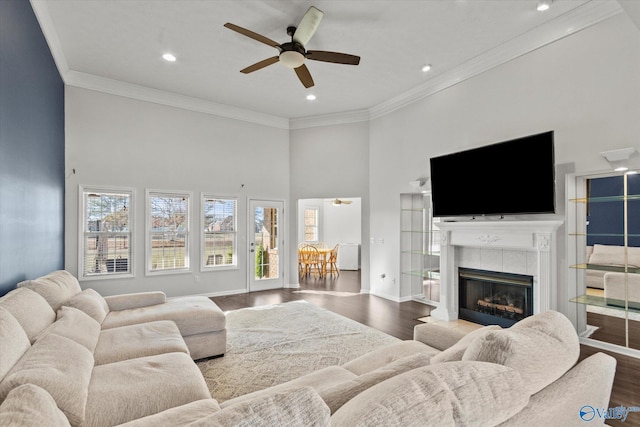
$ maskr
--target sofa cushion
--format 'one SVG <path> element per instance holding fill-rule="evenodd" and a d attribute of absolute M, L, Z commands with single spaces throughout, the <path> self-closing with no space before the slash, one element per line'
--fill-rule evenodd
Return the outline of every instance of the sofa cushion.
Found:
<path fill-rule="evenodd" d="M 420 353 L 431 357 L 439 353 L 439 351 L 427 345 L 415 340 L 406 340 L 377 348 L 342 365 L 343 368 L 348 370 L 357 375 L 361 375 L 383 367 L 397 360 L 413 354 Z"/>
<path fill-rule="evenodd" d="M 162 304 L 119 311 L 110 311 L 102 324 L 103 329 L 160 320 L 174 320 L 183 336 L 222 330 L 226 328 L 226 319 L 224 313 L 215 303 L 205 296 L 190 296 L 167 299 L 166 303 Z"/>
<path fill-rule="evenodd" d="M 51 333 L 68 338 L 82 345 L 93 353 L 96 347 L 100 333 L 100 324 L 94 319 L 82 311 L 73 307 L 63 306 L 58 310 L 56 321 L 40 333 L 37 339 L 41 339 L 44 336 Z"/>
<path fill-rule="evenodd" d="M 157 413 L 176 406 L 211 397 L 209 390 L 199 369 L 189 356 L 183 353 L 169 353 L 159 355 L 139 358 L 101 365 L 94 367 L 87 401 L 85 426 L 112 426 Z"/>
<path fill-rule="evenodd" d="M 481 361 L 499 364 L 510 367 L 518 371 L 522 378 L 524 387 L 528 390 L 529 394 L 534 394 L 559 378 L 573 366 L 578 359 L 580 351 L 578 336 L 571 322 L 561 313 L 554 311 L 548 311 L 523 319 L 508 329 L 489 331 L 471 343 L 464 354 L 463 361 Z"/>
<path fill-rule="evenodd" d="M 161 304 L 166 303 L 166 294 L 161 291 L 150 291 L 148 292 L 143 292 L 106 296 L 105 299 L 111 311 L 118 311 Z"/>
<path fill-rule="evenodd" d="M 212 414 L 220 410 L 220 407 L 215 399 L 210 398 L 199 400 L 168 409 L 159 413 L 136 419 L 120 425 L 117 427 L 155 427 L 163 425 L 174 427 L 190 426 L 195 422 Z"/>
<path fill-rule="evenodd" d="M 475 426 L 494 425 L 508 419 L 525 407 L 529 400 L 529 394 L 522 388 L 522 380 L 517 371 L 504 366 L 481 362 L 447 362 L 420 368 L 401 374 L 378 384 L 364 391 L 342 406 L 332 417 L 332 426 L 422 426 L 426 425 L 439 426 Z"/>
<path fill-rule="evenodd" d="M 31 342 L 35 341 L 36 336 L 55 321 L 56 315 L 45 299 L 34 291 L 24 288 L 19 288 L 11 291 L 0 299 L 0 305 L 10 312 L 16 318 L 27 334 Z"/>
<path fill-rule="evenodd" d="M 597 244 L 593 246 L 593 251 L 589 258 L 588 263 L 593 264 L 601 265 L 624 266 L 625 262 L 625 247 L 623 246 L 605 245 Z M 627 247 L 627 265 L 634 267 L 640 267 L 640 247 Z"/>
<path fill-rule="evenodd" d="M 94 354 L 95 364 L 100 365 L 140 357 L 173 352 L 181 352 L 189 355 L 189 351 L 177 327 L 173 321 L 157 321 L 108 329 L 99 332 L 99 339 Z"/>
<path fill-rule="evenodd" d="M 64 414 L 57 406 L 53 398 L 44 389 L 32 384 L 24 384 L 12 390 L 4 401 L 0 406 L 0 425 L 5 426 L 36 426 L 59 427 L 69 427 L 70 425 L 68 420 Z"/>
<path fill-rule="evenodd" d="M 91 353 L 83 346 L 67 338 L 53 334 L 49 334 L 35 342 L 0 383 L 0 400 L 5 399 L 11 390 L 21 385 L 30 383 L 40 386 L 52 396 L 58 406 L 64 413 L 71 425 L 80 425 L 84 422 L 85 408 L 87 401 L 87 394 L 93 366 L 93 358 Z"/>
<path fill-rule="evenodd" d="M 316 392 L 321 393 L 325 390 L 353 379 L 357 377 L 355 374 L 339 366 L 329 366 L 294 379 L 287 382 L 275 385 L 265 389 L 255 391 L 220 403 L 221 408 L 225 408 L 229 406 L 254 399 L 272 395 L 276 393 L 284 392 L 310 386 L 316 390 Z M 204 372 L 205 377 L 207 372 Z"/>
<path fill-rule="evenodd" d="M 10 370 L 26 352 L 30 347 L 30 341 L 22 327 L 11 313 L 0 306 L 0 341 L 2 348 L 0 352 L 0 382 Z"/>
<path fill-rule="evenodd" d="M 81 291 L 80 285 L 75 277 L 65 270 L 58 270 L 36 279 L 21 282 L 16 286 L 28 288 L 36 292 L 45 298 L 53 310 L 57 311 L 62 304 Z"/>
<path fill-rule="evenodd" d="M 336 411 L 348 401 L 365 390 L 385 380 L 410 370 L 429 365 L 431 356 L 421 353 L 415 353 L 415 354 L 403 357 L 373 371 L 366 373 L 337 385 L 320 391 L 320 395 L 329 408 L 332 414 Z"/>
<path fill-rule="evenodd" d="M 476 339 L 491 330 L 499 330 L 502 328 L 497 325 L 490 325 L 475 330 L 467 334 L 463 337 L 455 344 L 436 355 L 432 357 L 431 364 L 453 361 L 460 361 L 469 345 Z"/>
<path fill-rule="evenodd" d="M 109 307 L 103 297 L 99 293 L 92 289 L 85 289 L 85 290 L 75 295 L 65 303 L 65 305 L 76 308 L 84 312 L 100 323 L 102 323 L 109 311 Z"/>
<path fill-rule="evenodd" d="M 327 427 L 331 425 L 328 407 L 311 387 L 306 387 L 290 391 L 278 393 L 227 407 L 189 425 L 193 427 L 230 426 L 248 426 L 257 427 L 290 426 Z"/>

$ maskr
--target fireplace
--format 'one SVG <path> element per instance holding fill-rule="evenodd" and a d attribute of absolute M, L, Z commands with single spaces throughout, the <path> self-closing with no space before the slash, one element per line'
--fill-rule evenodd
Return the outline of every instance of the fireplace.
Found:
<path fill-rule="evenodd" d="M 533 314 L 533 276 L 465 268 L 458 268 L 459 298 L 459 318 L 486 325 L 495 324 L 504 327 L 508 327 L 520 320 Z"/>

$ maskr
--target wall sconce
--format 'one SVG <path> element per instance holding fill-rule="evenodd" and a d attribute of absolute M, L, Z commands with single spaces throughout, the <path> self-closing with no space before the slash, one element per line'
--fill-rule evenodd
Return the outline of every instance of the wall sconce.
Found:
<path fill-rule="evenodd" d="M 636 152 L 635 148 L 631 147 L 620 149 L 601 152 L 600 153 L 607 161 L 614 170 L 620 172 L 629 170 L 629 160 Z"/>

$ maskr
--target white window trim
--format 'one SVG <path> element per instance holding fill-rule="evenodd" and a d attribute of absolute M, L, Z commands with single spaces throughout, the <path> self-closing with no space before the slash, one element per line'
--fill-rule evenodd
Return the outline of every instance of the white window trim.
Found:
<path fill-rule="evenodd" d="M 191 256 L 192 252 L 191 248 L 193 238 L 191 230 L 191 225 L 193 214 L 192 205 L 193 193 L 189 191 L 146 189 L 145 206 L 145 276 L 156 276 L 182 274 L 187 274 L 192 272 L 192 267 Z M 165 270 L 151 270 L 152 253 L 151 240 L 151 230 L 152 226 L 151 217 L 151 206 L 150 199 L 152 194 L 156 195 L 158 194 L 173 197 L 188 197 L 187 207 L 188 211 L 188 218 L 186 226 L 187 241 L 185 245 L 186 255 L 185 259 L 186 267 L 182 268 L 169 269 Z"/>
<path fill-rule="evenodd" d="M 199 236 L 200 240 L 200 272 L 207 272 L 229 270 L 235 270 L 239 269 L 238 262 L 238 222 L 239 200 L 238 195 L 226 195 L 214 193 L 205 193 L 201 193 L 200 206 L 200 219 L 201 223 Z M 210 198 L 219 199 L 235 200 L 236 203 L 234 219 L 234 245 L 233 264 L 229 265 L 211 266 L 207 266 L 203 258 L 205 251 L 205 242 L 204 233 L 205 221 L 204 217 L 205 199 L 212 199 Z"/>
<path fill-rule="evenodd" d="M 136 246 L 135 239 L 135 188 L 120 187 L 92 186 L 79 185 L 78 190 L 78 273 L 77 277 L 79 281 L 110 280 L 135 277 L 135 250 Z M 84 275 L 85 232 L 84 227 L 86 223 L 86 213 L 84 195 L 85 192 L 106 193 L 130 193 L 129 220 L 129 235 L 130 255 L 129 262 L 130 272 L 124 273 L 98 274 L 87 276 Z"/>

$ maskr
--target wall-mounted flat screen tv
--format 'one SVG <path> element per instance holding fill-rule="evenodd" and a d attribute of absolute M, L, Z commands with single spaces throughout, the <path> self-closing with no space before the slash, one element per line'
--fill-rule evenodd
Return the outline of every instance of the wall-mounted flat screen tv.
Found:
<path fill-rule="evenodd" d="M 554 132 L 550 131 L 437 157 L 430 158 L 433 215 L 439 217 L 555 213 L 555 183 Z"/>

